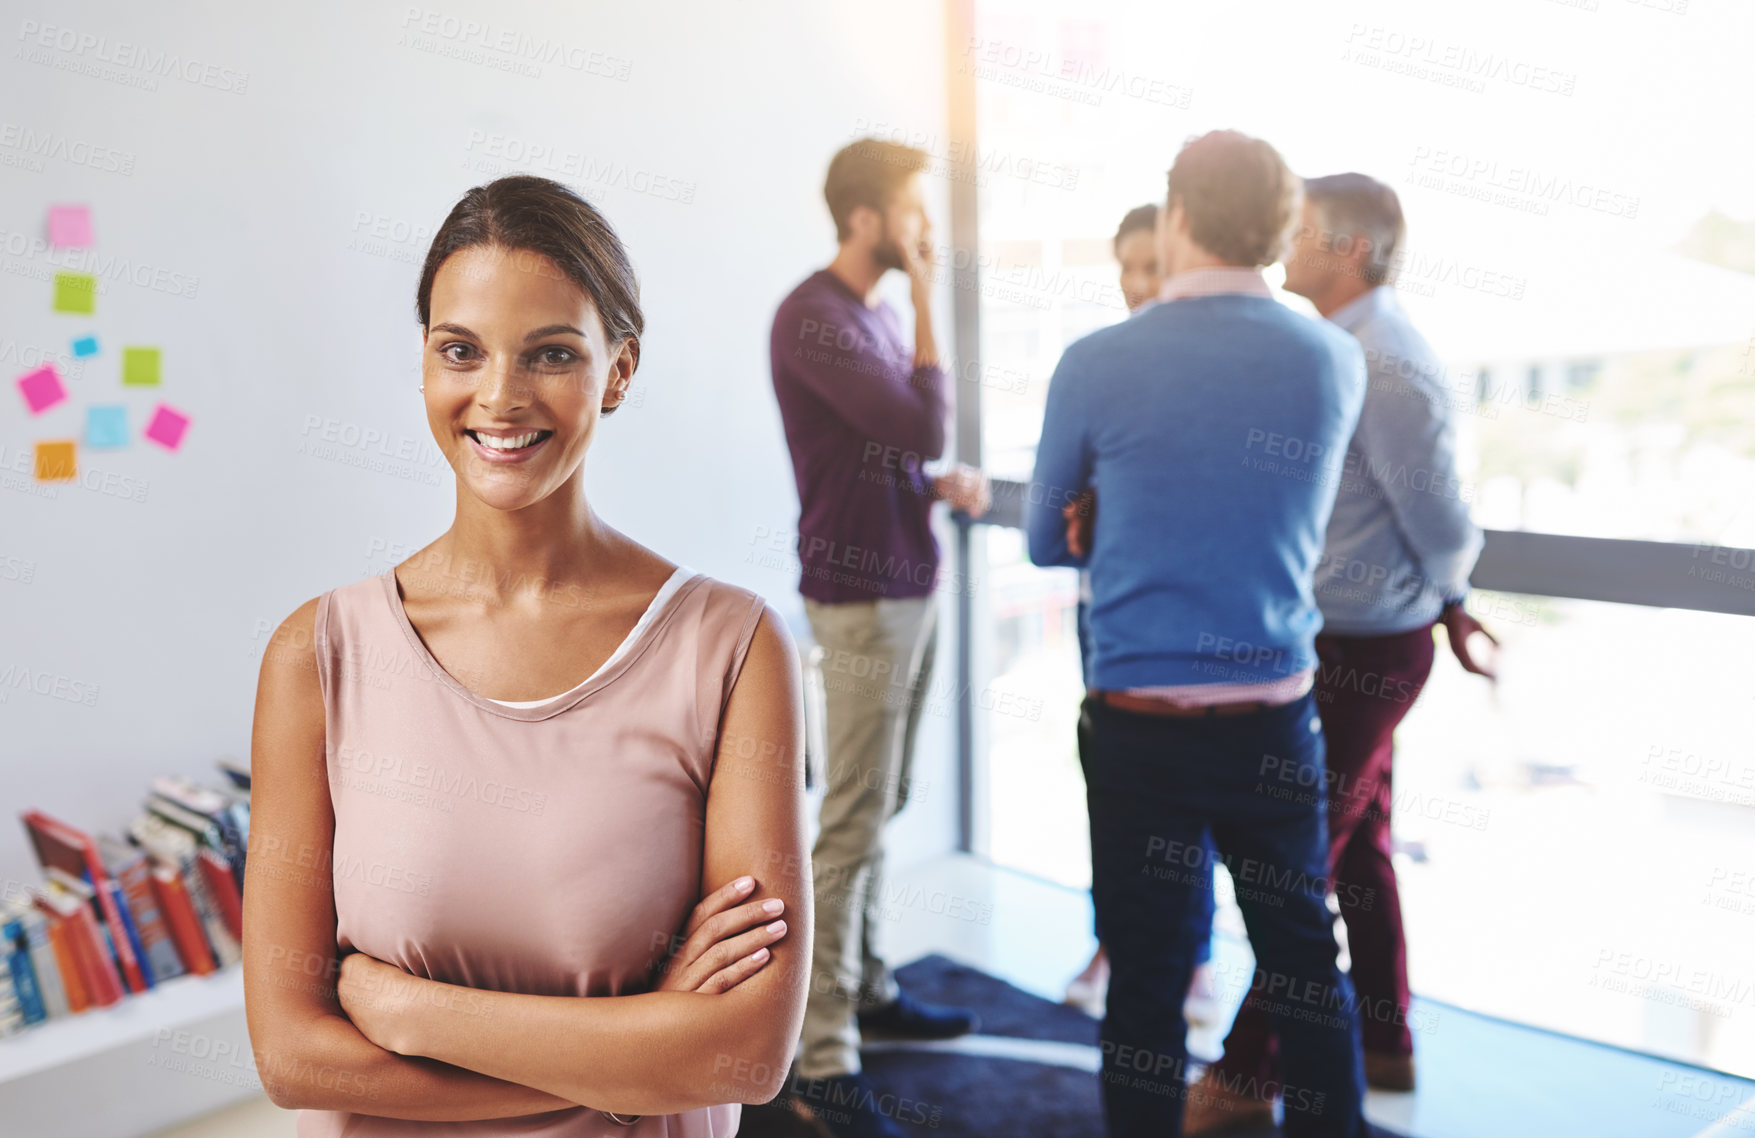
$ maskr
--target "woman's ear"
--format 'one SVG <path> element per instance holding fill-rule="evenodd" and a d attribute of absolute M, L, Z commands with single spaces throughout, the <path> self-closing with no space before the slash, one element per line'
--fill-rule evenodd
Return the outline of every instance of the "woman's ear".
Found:
<path fill-rule="evenodd" d="M 611 366 L 605 388 L 604 400 L 600 414 L 605 415 L 613 413 L 626 399 L 638 363 L 639 341 L 631 336 L 623 340 Z"/>

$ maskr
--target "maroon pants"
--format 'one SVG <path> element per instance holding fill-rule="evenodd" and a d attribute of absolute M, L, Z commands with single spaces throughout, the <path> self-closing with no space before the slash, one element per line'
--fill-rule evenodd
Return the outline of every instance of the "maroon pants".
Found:
<path fill-rule="evenodd" d="M 1391 826 L 1393 734 L 1425 684 L 1434 660 L 1433 627 L 1429 624 L 1408 632 L 1374 637 L 1318 635 L 1315 644 L 1319 661 L 1314 687 L 1327 750 L 1329 865 L 1346 927 L 1364 1051 L 1410 1056 L 1413 1042 L 1406 1018 L 1410 999 L 1399 894 L 1392 864 Z M 1215 1067 L 1230 1086 L 1238 1078 L 1264 1089 L 1277 1085 L 1277 1056 L 1272 1021 L 1264 1006 L 1273 1003 L 1271 982 L 1258 971 Z"/>

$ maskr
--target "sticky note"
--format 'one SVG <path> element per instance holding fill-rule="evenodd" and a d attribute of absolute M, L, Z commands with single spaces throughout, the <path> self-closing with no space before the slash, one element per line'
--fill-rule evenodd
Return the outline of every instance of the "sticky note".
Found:
<path fill-rule="evenodd" d="M 152 347 L 123 347 L 123 371 L 122 382 L 127 385 L 137 385 L 156 386 L 160 385 L 160 350 Z"/>
<path fill-rule="evenodd" d="M 48 218 L 49 238 L 51 246 L 62 248 L 83 248 L 92 245 L 91 222 L 89 208 L 83 205 L 56 205 L 50 207 Z"/>
<path fill-rule="evenodd" d="M 57 312 L 81 314 L 95 313 L 96 277 L 88 274 L 58 272 L 55 277 L 53 310 Z"/>
<path fill-rule="evenodd" d="M 66 399 L 67 393 L 54 366 L 49 363 L 17 379 L 17 385 L 32 415 L 39 414 Z"/>
<path fill-rule="evenodd" d="M 155 409 L 151 419 L 144 433 L 147 438 L 174 452 L 179 448 L 190 421 L 189 417 L 177 411 L 166 404 L 160 402 Z"/>
<path fill-rule="evenodd" d="M 75 440 L 70 440 L 37 441 L 34 452 L 35 464 L 35 478 L 40 481 L 63 481 L 75 479 Z"/>
<path fill-rule="evenodd" d="M 129 442 L 126 418 L 126 407 L 121 405 L 100 405 L 88 407 L 85 434 L 85 446 L 92 448 L 112 448 L 126 446 Z"/>
<path fill-rule="evenodd" d="M 78 358 L 84 358 L 96 355 L 99 349 L 98 342 L 96 336 L 85 336 L 73 340 L 72 349 L 74 356 Z"/>

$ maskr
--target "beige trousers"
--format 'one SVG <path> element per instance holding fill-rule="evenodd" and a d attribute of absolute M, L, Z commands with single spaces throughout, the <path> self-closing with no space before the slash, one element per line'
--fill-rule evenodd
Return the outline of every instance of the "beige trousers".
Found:
<path fill-rule="evenodd" d="M 881 953 L 878 933 L 884 917 L 881 884 L 886 823 L 907 801 L 916 735 L 931 674 L 937 635 L 935 596 L 827 604 L 805 598 L 804 605 L 818 646 L 824 692 L 825 774 L 819 833 L 813 848 L 814 938 L 811 982 L 797 1063 L 798 1076 L 815 1079 L 861 1071 L 856 1012 L 893 1002 L 899 990 Z"/>

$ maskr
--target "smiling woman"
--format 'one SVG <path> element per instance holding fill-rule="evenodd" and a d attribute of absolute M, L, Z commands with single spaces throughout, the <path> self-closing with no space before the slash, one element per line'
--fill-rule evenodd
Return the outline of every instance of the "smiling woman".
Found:
<path fill-rule="evenodd" d="M 639 290 L 625 251 L 604 217 L 567 188 L 542 178 L 510 177 L 468 191 L 433 239 L 417 293 L 427 423 L 457 477 L 455 522 L 427 547 L 385 573 L 327 591 L 299 608 L 275 635 L 315 653 L 265 652 L 253 735 L 254 802 L 244 941 L 247 1014 L 259 1072 L 275 1103 L 300 1110 L 300 1136 L 457 1135 L 733 1134 L 743 1102 L 767 1102 L 783 1080 L 802 1021 L 811 927 L 810 863 L 804 841 L 801 694 L 796 652 L 778 617 L 756 594 L 675 565 L 604 523 L 585 500 L 584 461 L 600 421 L 624 399 L 639 359 Z"/>

